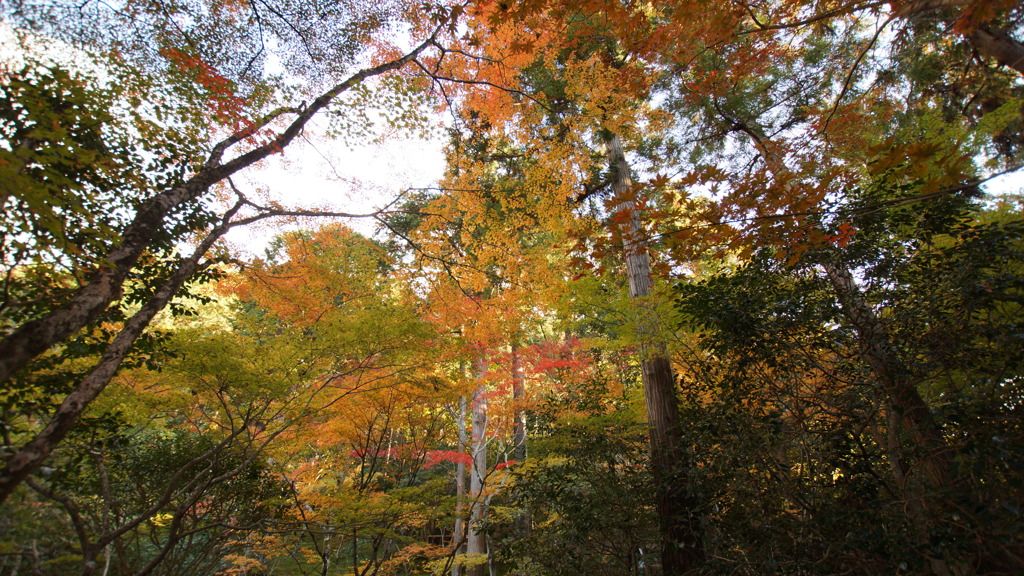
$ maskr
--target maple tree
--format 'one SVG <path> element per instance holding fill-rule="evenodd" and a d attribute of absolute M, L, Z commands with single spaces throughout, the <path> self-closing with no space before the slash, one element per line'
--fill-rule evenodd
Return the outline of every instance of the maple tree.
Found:
<path fill-rule="evenodd" d="M 399 69 L 430 47 L 449 19 L 445 16 L 440 27 L 435 25 L 427 41 L 402 56 L 384 55 L 380 64 L 363 69 L 325 88 L 308 104 L 260 111 L 236 110 L 234 95 L 223 93 L 231 84 L 209 66 L 191 66 L 187 70 L 204 89 L 199 92 L 213 99 L 213 119 L 240 123 L 230 127 L 227 136 L 213 141 L 198 157 L 170 155 L 181 168 L 172 179 L 155 187 L 132 208 L 133 216 L 112 232 L 108 245 L 100 248 L 94 269 L 87 269 L 78 285 L 49 309 L 20 320 L 8 328 L 0 345 L 0 381 L 6 381 L 35 359 L 97 319 L 124 294 L 125 282 L 147 252 L 158 247 L 162 231 L 179 217 L 178 212 L 201 206 L 211 187 L 287 147 L 316 113 L 328 107 L 339 95 L 369 78 Z M 242 206 L 256 206 L 242 197 L 225 215 L 220 226 L 202 242 L 194 257 L 183 259 L 170 279 L 131 320 L 89 380 L 83 381 L 54 412 L 47 427 L 24 445 L 4 463 L 0 496 L 5 499 L 32 470 L 38 467 L 65 435 L 84 408 L 103 389 L 133 343 L 158 310 L 162 309 L 196 270 L 208 249 L 232 225 L 231 220 Z M 213 219 L 209 215 L 207 221 L 186 220 L 187 231 L 200 230 Z M 172 61 L 185 62 L 182 51 L 164 52 Z M 31 149 L 35 140 L 26 136 L 19 144 Z M 238 156 L 224 159 L 231 149 L 238 150 Z M 284 125 L 279 132 L 274 130 L 275 121 Z M 5 201 L 18 199 L 5 194 Z M 265 210 L 257 218 L 270 216 Z"/>
<path fill-rule="evenodd" d="M 1020 569 L 1020 357 L 1021 240 L 1019 200 L 984 198 L 980 187 L 989 177 L 1019 168 L 1021 156 L 1021 6 L 1012 1 L 764 2 L 475 1 L 464 4 L 133 0 L 120 7 L 19 5 L 4 12 L 13 24 L 66 41 L 94 61 L 98 74 L 39 59 L 7 67 L 0 93 L 0 176 L 4 181 L 3 422 L 8 520 L 0 522 L 2 563 L 123 573 L 562 574 L 904 573 L 958 576 L 1013 573 Z M 265 218 L 325 214 L 256 200 L 228 178 L 282 151 L 326 115 L 334 135 L 359 136 L 372 121 L 363 108 L 378 95 L 397 108 L 382 117 L 402 131 L 424 120 L 402 112 L 412 99 L 430 95 L 449 119 L 445 177 L 372 214 L 381 229 L 372 239 L 335 224 L 278 235 L 266 256 L 231 269 L 218 240 L 230 228 Z M 270 55 L 280 58 L 284 76 L 264 74 Z M 193 237 L 193 255 L 178 255 L 184 237 Z M 24 538 L 46 543 L 34 553 Z"/>
<path fill-rule="evenodd" d="M 480 50 L 434 74 L 438 78 L 464 78 L 467 105 L 479 116 L 481 129 L 519 140 L 532 156 L 531 177 L 545 179 L 544 161 L 574 168 L 544 182 L 551 199 L 587 198 L 617 178 L 614 170 L 604 181 L 584 177 L 595 173 L 593 156 L 587 157 L 588 138 L 601 139 L 595 126 L 629 134 L 639 125 L 664 127 L 672 115 L 718 136 L 706 145 L 667 141 L 652 162 L 660 172 L 682 151 L 700 159 L 667 199 L 683 207 L 666 215 L 673 218 L 689 209 L 686 218 L 699 224 L 679 229 L 668 219 L 666 235 L 683 261 L 715 244 L 741 248 L 745 258 L 761 245 L 778 246 L 791 265 L 830 241 L 845 247 L 856 234 L 856 226 L 830 216 L 843 213 L 842 201 L 870 175 L 902 180 L 924 199 L 971 190 L 979 171 L 970 151 L 997 134 L 1006 139 L 1008 127 L 1019 117 L 1019 101 L 1009 101 L 999 113 L 990 105 L 983 114 L 939 121 L 928 106 L 949 106 L 949 101 L 925 92 L 920 100 L 893 100 L 910 71 L 908 52 L 934 41 L 933 31 L 919 22 L 935 5 L 911 4 L 888 14 L 877 5 L 851 5 L 809 16 L 800 4 L 750 7 L 745 11 L 701 7 L 699 29 L 687 22 L 694 8 L 682 2 L 646 10 L 615 4 L 479 4 L 469 45 Z M 905 422 L 895 427 L 921 436 L 930 447 L 919 456 L 933 489 L 949 485 L 940 461 L 946 445 L 914 385 L 893 375 L 902 370 L 879 320 L 863 299 L 850 271 L 825 260 L 824 267 L 848 317 L 859 327 L 863 357 L 872 364 Z M 1016 18 L 1012 5 L 941 17 L 977 46 L 989 20 Z M 903 130 L 929 129 L 945 141 L 919 145 L 881 124 L 887 121 Z M 669 105 L 651 113 L 632 103 L 649 98 L 660 82 L 669 87 Z M 707 185 L 723 194 L 717 203 L 689 199 L 683 187 Z M 983 91 L 1013 79 L 997 69 L 960 80 L 962 87 L 982 76 L 991 81 Z M 844 30 L 834 42 L 823 41 L 819 22 L 827 20 Z M 881 39 L 883 30 L 900 18 L 904 24 L 895 42 Z M 873 65 L 880 78 L 865 89 L 863 79 Z M 613 47 L 605 53 L 587 46 L 597 40 Z M 1013 166 L 1011 157 L 989 161 L 982 173 L 1004 161 Z M 556 204 L 558 218 L 571 218 L 567 209 Z M 658 42 L 671 34 L 689 42 Z M 655 177 L 655 186 L 664 188 L 671 180 Z M 950 570 L 936 558 L 934 571 Z M 896 66 L 883 61 L 897 52 Z M 619 190 L 622 204 L 633 199 Z M 886 115 L 885 106 L 904 115 Z M 817 229 L 823 224 L 835 227 L 832 232 Z M 873 48 L 885 42 L 889 51 Z M 633 219 L 622 210 L 621 221 Z M 983 58 L 993 53 L 980 47 Z M 806 42 L 794 50 L 793 41 Z"/>
<path fill-rule="evenodd" d="M 616 93 L 612 72 L 600 77 L 607 64 L 599 59 L 605 55 L 599 50 L 589 54 L 585 47 L 575 47 L 577 53 L 567 58 L 558 55 L 559 45 L 548 48 L 551 60 L 547 66 L 565 66 L 564 78 L 544 69 L 543 57 L 523 61 L 525 83 L 546 101 L 531 96 L 539 105 L 524 113 L 522 133 L 510 128 L 504 136 L 498 122 L 511 120 L 507 107 L 508 91 L 498 91 L 490 102 L 480 102 L 474 113 L 482 117 L 485 134 L 489 125 L 500 135 L 513 140 L 535 136 L 537 125 L 530 123 L 542 118 L 540 138 L 549 146 L 525 171 L 537 180 L 537 195 L 554 208 L 545 218 L 569 218 L 571 204 L 565 200 L 581 195 L 572 189 L 579 185 L 591 162 L 585 140 L 588 135 L 601 138 L 608 151 L 611 184 L 616 194 L 612 230 L 622 242 L 631 295 L 643 300 L 652 295 L 649 259 L 628 165 L 621 150 L 621 140 L 611 129 L 636 130 L 629 122 L 640 122 L 629 108 L 628 95 Z M 685 451 L 680 440 L 672 372 L 661 344 L 652 339 L 654 318 L 640 307 L 634 320 L 642 343 L 640 348 L 651 429 L 653 468 L 659 495 L 659 510 L 665 542 L 662 548 L 666 569 L 676 572 L 690 569 L 700 556 L 700 535 L 687 493 Z M 582 164 L 575 179 L 566 179 L 564 174 L 545 173 L 544 161 L 563 163 L 576 161 Z M 557 129 L 558 135 L 543 134 L 543 128 Z M 581 122 L 573 117 L 572 105 L 576 106 L 576 114 L 585 118 Z"/>

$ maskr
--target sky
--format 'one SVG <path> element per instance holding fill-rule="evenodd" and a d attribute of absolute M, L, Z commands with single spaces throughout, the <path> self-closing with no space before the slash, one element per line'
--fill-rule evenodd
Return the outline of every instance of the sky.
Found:
<path fill-rule="evenodd" d="M 383 138 L 386 128 L 379 127 L 373 136 L 357 140 L 328 139 L 323 136 L 326 126 L 315 119 L 307 126 L 305 133 L 297 139 L 281 154 L 275 155 L 260 165 L 245 170 L 233 180 L 250 199 L 273 200 L 287 207 L 355 213 L 371 212 L 388 204 L 409 188 L 435 187 L 444 170 L 442 130 L 438 129 L 424 137 L 404 138 L 394 135 Z M 266 221 L 264 223 L 233 229 L 225 240 L 242 257 L 262 255 L 272 238 L 282 230 L 280 222 Z M 0 62 L 17 63 L 24 48 L 15 38 L 11 28 L 0 21 Z M 81 63 L 75 50 L 60 43 L 39 44 L 40 52 L 59 61 Z M 372 219 L 353 219 L 348 222 L 357 231 L 370 236 L 374 230 Z M 279 74 L 284 70 L 272 55 L 266 72 Z M 371 108 L 365 112 L 371 117 L 382 116 Z M 439 116 L 433 120 L 439 127 L 444 120 Z M 301 225 L 308 227 L 316 224 L 307 222 Z M 299 227 L 293 224 L 284 228 Z"/>
<path fill-rule="evenodd" d="M 1019 169 L 1015 171 L 992 179 L 985 183 L 982 187 L 986 193 L 995 196 L 1005 194 L 1018 193 L 1024 193 L 1024 169 Z"/>
<path fill-rule="evenodd" d="M 371 137 L 359 139 L 328 138 L 326 123 L 315 118 L 308 124 L 303 136 L 293 141 L 281 155 L 275 155 L 255 169 L 249 169 L 239 181 L 247 183 L 249 190 L 257 190 L 285 206 L 307 209 L 318 208 L 332 212 L 369 213 L 388 205 L 410 188 L 435 187 L 444 172 L 443 131 L 439 128 L 446 123 L 442 116 L 422 110 L 437 128 L 431 134 L 414 136 L 395 134 L 385 135 L 387 129 L 378 122 Z M 269 222 L 232 230 L 226 238 L 233 249 L 243 255 L 261 255 L 273 237 L 281 232 L 281 222 Z M 289 77 L 276 52 L 271 50 L 264 65 L 267 74 Z M 354 230 L 368 236 L 375 232 L 373 218 L 345 219 Z M 404 49 L 410 49 L 413 41 L 407 34 L 400 33 L 391 39 Z M 363 111 L 368 118 L 380 120 L 384 115 L 372 107 Z M 302 224 L 285 225 L 287 229 L 317 225 L 308 221 Z"/>
<path fill-rule="evenodd" d="M 444 171 L 443 141 L 439 132 L 428 138 L 389 138 L 380 143 L 331 140 L 317 137 L 315 125 L 307 138 L 296 139 L 281 155 L 275 155 L 258 168 L 248 170 L 235 183 L 250 197 L 270 198 L 288 207 L 354 213 L 368 213 L 388 205 L 409 188 L 424 188 L 436 186 Z M 242 255 L 261 255 L 272 238 L 281 231 L 280 223 L 270 222 L 233 230 L 226 238 L 230 246 Z M 375 228 L 372 218 L 346 220 L 351 227 L 362 234 L 371 235 Z M 285 228 L 295 228 L 303 225 L 290 225 Z M 306 221 L 305 226 L 315 225 Z"/>
<path fill-rule="evenodd" d="M 275 155 L 258 167 L 247 170 L 234 181 L 249 197 L 276 201 L 285 206 L 307 209 L 319 208 L 335 212 L 367 213 L 387 205 L 409 188 L 435 187 L 444 170 L 443 131 L 439 129 L 427 137 L 417 136 L 409 138 L 394 136 L 377 141 L 328 139 L 322 136 L 325 127 L 314 120 L 303 136 L 291 144 L 282 155 Z M 281 231 L 281 223 L 273 221 L 233 230 L 226 239 L 239 256 L 260 256 L 273 237 Z M 1024 189 L 1024 169 L 988 181 L 983 188 L 990 194 L 1021 193 Z M 0 58 L 10 60 L 9 29 L 0 25 Z M 352 219 L 348 223 L 362 234 L 371 235 L 375 228 L 372 219 Z M 307 222 L 291 227 L 316 225 Z M 439 126 L 443 119 L 436 117 Z M 375 115 L 372 109 L 367 114 Z"/>

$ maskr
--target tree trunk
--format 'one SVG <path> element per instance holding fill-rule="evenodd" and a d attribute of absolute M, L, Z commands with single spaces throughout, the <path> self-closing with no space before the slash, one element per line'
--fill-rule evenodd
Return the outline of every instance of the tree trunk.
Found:
<path fill-rule="evenodd" d="M 513 344 L 511 350 L 512 372 L 512 390 L 514 410 L 513 449 L 513 458 L 518 462 L 524 461 L 527 456 L 527 443 L 525 397 L 525 380 L 522 368 L 522 362 L 517 344 Z"/>
<path fill-rule="evenodd" d="M 460 460 L 456 466 L 456 506 L 455 513 L 456 517 L 453 536 L 453 557 L 465 552 L 466 523 L 463 518 L 466 495 L 466 464 Z M 458 451 L 463 454 L 468 448 L 466 423 L 467 407 L 467 400 L 462 395 L 459 399 L 459 407 L 457 423 L 458 443 Z M 451 576 L 462 576 L 463 571 L 461 565 L 454 563 L 451 572 Z M 463 374 L 465 369 L 463 364 Z"/>
<path fill-rule="evenodd" d="M 855 328 L 860 345 L 862 358 L 868 363 L 885 392 L 889 406 L 889 439 L 888 456 L 904 500 L 908 518 L 913 522 L 923 550 L 930 545 L 933 530 L 946 512 L 953 477 L 951 471 L 950 448 L 924 399 L 920 395 L 909 369 L 897 353 L 886 328 L 863 297 L 848 268 L 840 263 L 826 261 L 821 263 L 839 300 L 844 314 Z M 941 576 L 966 573 L 963 566 L 950 566 L 946 558 L 927 555 L 932 573 Z"/>
<path fill-rule="evenodd" d="M 191 256 L 182 260 L 163 286 L 159 288 L 145 305 L 129 319 L 108 347 L 95 367 L 62 402 L 44 429 L 14 453 L 0 472 L 0 504 L 10 496 L 19 484 L 44 462 L 63 439 L 86 408 L 103 390 L 116 373 L 131 347 L 149 325 L 152 320 L 166 305 L 199 268 L 201 259 L 210 248 L 231 226 L 230 220 L 240 206 L 236 205 L 225 217 L 223 222 L 206 236 Z"/>
<path fill-rule="evenodd" d="M 512 386 L 514 413 L 513 446 L 513 458 L 519 465 L 527 459 L 527 439 L 526 420 L 525 377 L 523 371 L 519 347 L 514 343 L 511 350 L 512 374 Z M 517 514 L 514 521 L 517 530 L 520 537 L 526 536 L 531 531 L 531 520 L 528 511 L 522 511 Z"/>
<path fill-rule="evenodd" d="M 485 361 L 481 358 L 477 363 L 477 377 L 481 382 L 472 399 L 472 415 L 471 419 L 472 429 L 471 442 L 472 456 L 470 472 L 470 503 L 471 509 L 468 529 L 467 546 L 467 554 L 474 557 L 474 561 L 487 554 L 486 536 L 482 526 L 487 512 L 487 499 L 484 494 L 487 471 L 487 415 L 488 403 L 486 395 L 486 386 L 483 381 L 486 371 Z M 468 576 L 485 576 L 487 572 L 487 562 L 472 565 L 467 571 Z"/>
<path fill-rule="evenodd" d="M 656 506 L 662 540 L 662 567 L 666 576 L 682 575 L 695 567 L 705 558 L 699 519 L 695 511 L 697 500 L 690 485 L 691 462 L 682 438 L 674 378 L 664 343 L 657 338 L 657 314 L 641 302 L 635 319 L 637 330 L 650 439 L 651 468 L 656 490 Z M 644 299 L 653 293 L 649 254 L 636 202 L 628 199 L 632 186 L 630 171 L 617 135 L 611 135 L 606 141 L 608 159 L 612 174 L 612 185 L 617 197 L 625 200 L 618 209 L 625 264 L 631 299 Z"/>
<path fill-rule="evenodd" d="M 824 257 L 819 261 L 845 315 L 853 326 L 860 344 L 860 356 L 872 369 L 886 396 L 888 426 L 887 453 L 892 471 L 907 506 L 908 517 L 915 524 L 922 546 L 927 546 L 936 513 L 929 508 L 940 505 L 944 497 L 935 494 L 948 491 L 951 485 L 949 447 L 929 408 L 919 393 L 908 368 L 899 356 L 885 327 L 865 300 L 848 267 L 837 258 Z M 751 137 L 773 176 L 779 180 L 788 172 L 782 158 L 768 142 L 760 128 L 744 122 L 735 122 L 736 126 Z M 929 558 L 933 572 L 940 575 L 951 573 L 946 563 L 942 558 Z M 906 440 L 917 449 L 912 462 L 905 448 Z"/>
<path fill-rule="evenodd" d="M 20 325 L 0 339 L 0 384 L 4 383 L 22 368 L 96 319 L 122 294 L 124 282 L 169 215 L 176 207 L 199 198 L 213 185 L 283 149 L 299 135 L 311 118 L 341 94 L 368 78 L 402 68 L 433 44 L 433 36 L 403 57 L 358 72 L 323 93 L 310 104 L 300 109 L 280 109 L 236 132 L 215 145 L 204 165 L 198 172 L 180 185 L 160 193 L 144 202 L 122 235 L 119 244 L 106 255 L 105 262 L 69 300 L 43 316 Z M 104 388 L 113 376 L 130 348 L 152 319 L 189 279 L 215 238 L 212 232 L 191 257 L 183 261 L 171 277 L 127 323 L 102 356 L 96 367 L 65 399 L 42 432 L 7 460 L 0 474 L 0 504 L 4 501 L 25 478 L 42 463 L 63 439 L 79 416 Z M 297 116 L 272 142 L 258 146 L 228 161 L 223 162 L 223 155 L 232 146 L 246 140 L 287 112 Z M 224 218 L 220 236 L 227 229 L 237 206 Z"/>
<path fill-rule="evenodd" d="M 855 329 L 861 348 L 861 355 L 870 366 L 890 401 L 900 437 L 906 436 L 920 451 L 917 460 L 920 475 L 928 486 L 934 490 L 946 489 L 950 482 L 948 445 L 928 406 L 920 395 L 908 369 L 895 350 L 887 330 L 864 299 L 849 270 L 841 264 L 833 262 L 822 262 L 823 268 L 840 302 L 843 311 Z M 902 473 L 909 476 L 913 471 L 908 469 Z"/>
<path fill-rule="evenodd" d="M 1006 30 L 992 29 L 986 26 L 977 26 L 964 34 L 974 48 L 981 56 L 993 58 L 1002 65 L 1011 68 L 1024 76 L 1024 45 L 1012 37 Z M 969 8 L 972 3 L 970 0 L 915 0 L 904 4 L 896 10 L 894 14 L 910 20 L 938 11 L 946 10 L 950 20 L 965 16 L 964 10 Z"/>
<path fill-rule="evenodd" d="M 948 446 L 926 403 L 918 392 L 909 370 L 899 357 L 884 326 L 864 299 L 847 266 L 837 259 L 822 258 L 819 262 L 822 266 L 845 315 L 853 325 L 861 346 L 861 355 L 870 366 L 881 384 L 890 402 L 902 435 L 908 434 L 913 443 L 922 448 L 920 463 L 921 473 L 931 487 L 935 489 L 946 488 L 949 483 Z M 786 173 L 783 160 L 769 145 L 760 129 L 747 123 L 738 124 L 742 130 L 750 136 L 773 176 L 778 178 Z M 911 471 L 903 470 L 897 475 L 901 477 Z"/>
<path fill-rule="evenodd" d="M 1024 45 L 1013 38 L 1005 31 L 998 30 L 994 31 L 984 27 L 979 27 L 972 31 L 970 38 L 975 48 L 980 54 L 994 58 L 1001 64 L 1011 68 L 1024 76 Z"/>

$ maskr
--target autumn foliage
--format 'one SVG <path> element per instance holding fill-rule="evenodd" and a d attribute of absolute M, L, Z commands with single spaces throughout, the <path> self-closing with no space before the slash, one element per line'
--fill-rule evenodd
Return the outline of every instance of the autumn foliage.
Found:
<path fill-rule="evenodd" d="M 988 187 L 1022 166 L 1023 9 L 1013 0 L 663 2 L 482 0 L 463 3 L 131 0 L 119 5 L 5 5 L 0 87 L 0 572 L 14 574 L 193 575 L 689 575 L 834 574 L 1010 575 L 1024 570 L 1022 434 L 1024 243 L 1020 194 Z M 444 175 L 381 199 L 360 224 L 345 209 L 303 206 L 300 196 L 274 197 L 271 159 L 317 164 L 345 179 L 346 152 L 377 123 L 386 138 L 443 134 Z M 269 233 L 244 254 L 223 241 L 231 229 L 259 222 Z"/>

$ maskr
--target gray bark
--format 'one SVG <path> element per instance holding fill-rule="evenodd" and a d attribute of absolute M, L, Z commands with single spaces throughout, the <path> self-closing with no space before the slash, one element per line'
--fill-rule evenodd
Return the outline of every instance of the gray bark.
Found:
<path fill-rule="evenodd" d="M 525 378 L 518 344 L 513 344 L 511 349 L 512 371 L 512 386 L 514 410 L 513 447 L 513 459 L 520 464 L 526 460 L 528 455 L 527 444 L 527 428 L 525 402 Z M 530 533 L 532 524 L 529 512 L 523 511 L 516 515 L 515 522 L 519 535 L 524 536 Z"/>
<path fill-rule="evenodd" d="M 458 555 L 465 547 L 466 531 L 465 522 L 463 518 L 466 495 L 466 463 L 459 461 L 456 466 L 456 498 L 455 523 L 453 537 L 453 554 Z M 459 407 L 457 423 L 458 447 L 459 452 L 465 452 L 468 446 L 466 425 L 467 407 L 467 401 L 464 396 L 459 398 Z M 451 576 L 462 576 L 462 567 L 456 562 L 452 567 Z"/>
<path fill-rule="evenodd" d="M 513 445 L 513 458 L 518 462 L 524 461 L 527 456 L 527 439 L 525 401 L 525 379 L 522 367 L 522 360 L 519 353 L 519 348 L 517 344 L 513 344 L 511 349 L 512 369 L 512 387 L 514 410 Z"/>
<path fill-rule="evenodd" d="M 487 499 L 484 494 L 487 472 L 487 417 L 488 401 L 486 397 L 486 387 L 482 382 L 486 369 L 485 360 L 477 360 L 477 378 L 481 379 L 481 384 L 473 396 L 471 419 L 472 431 L 470 440 L 472 459 L 470 470 L 470 515 L 467 542 L 467 555 L 487 555 L 486 535 L 482 528 L 487 511 Z M 467 572 L 470 576 L 485 576 L 487 569 L 486 563 L 472 566 Z"/>

